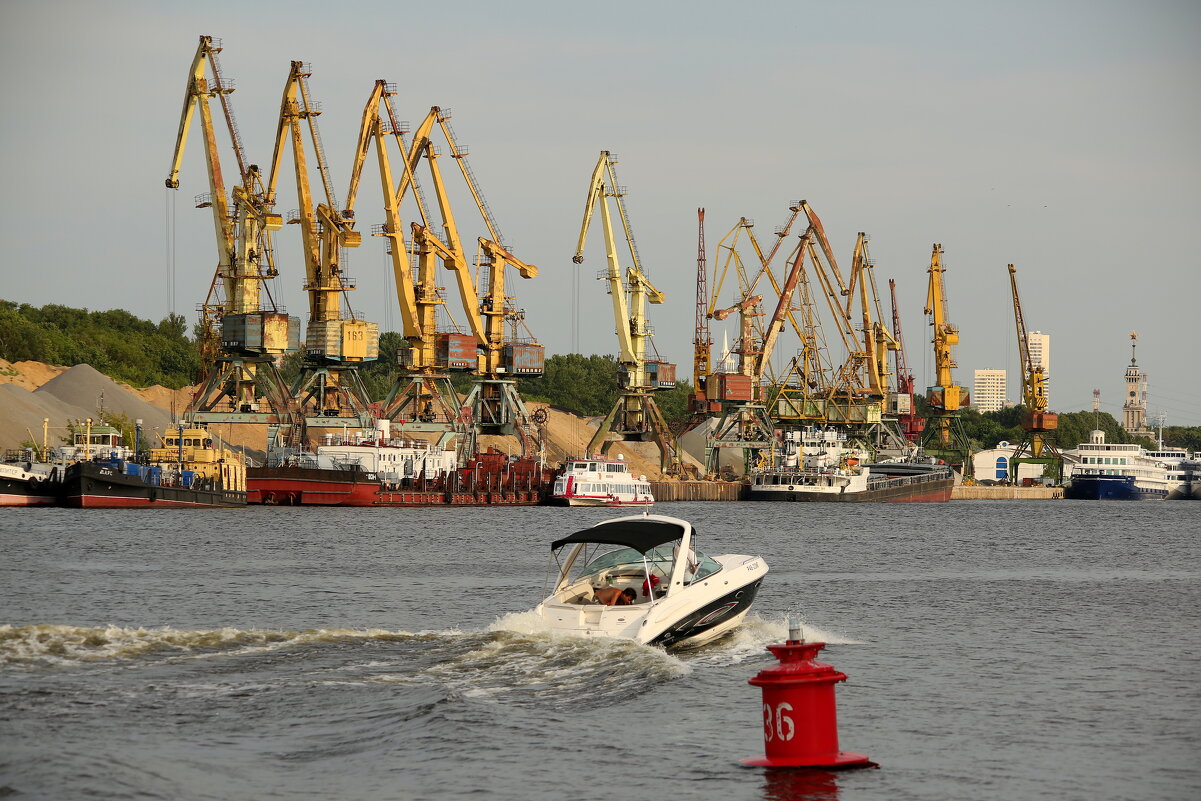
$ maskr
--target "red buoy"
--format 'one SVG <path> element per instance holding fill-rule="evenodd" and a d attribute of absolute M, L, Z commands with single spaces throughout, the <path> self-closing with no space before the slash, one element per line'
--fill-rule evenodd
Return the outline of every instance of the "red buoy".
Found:
<path fill-rule="evenodd" d="M 743 760 L 743 764 L 754 766 L 844 769 L 876 766 L 866 755 L 839 750 L 834 689 L 836 683 L 847 679 L 846 674 L 837 671 L 833 666 L 815 661 L 816 654 L 826 645 L 822 642 L 804 642 L 799 633 L 799 626 L 790 628 L 790 639 L 784 644 L 773 644 L 766 646 L 780 663 L 766 668 L 747 682 L 762 688 L 765 758 Z"/>

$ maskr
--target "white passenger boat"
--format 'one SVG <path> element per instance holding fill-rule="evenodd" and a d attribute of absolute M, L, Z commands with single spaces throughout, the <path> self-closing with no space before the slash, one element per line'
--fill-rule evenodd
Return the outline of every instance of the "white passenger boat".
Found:
<path fill-rule="evenodd" d="M 1095 430 L 1090 433 L 1090 441 L 1073 450 L 1065 451 L 1065 498 L 1081 500 L 1164 500 L 1174 492 L 1179 492 L 1185 481 L 1179 477 L 1183 470 L 1171 478 L 1163 461 L 1149 457 L 1148 452 L 1139 445 L 1127 443 L 1106 443 L 1104 431 Z"/>
<path fill-rule="evenodd" d="M 1193 499 L 1193 484 L 1192 471 L 1186 463 L 1190 461 L 1190 454 L 1184 448 L 1166 447 L 1160 441 L 1155 450 L 1146 451 L 1145 456 L 1161 463 L 1167 471 L 1168 491 L 1167 500 L 1188 500 Z"/>
<path fill-rule="evenodd" d="M 768 568 L 762 557 L 736 554 L 707 556 L 693 548 L 695 531 L 686 520 L 659 515 L 643 515 L 611 519 L 551 543 L 555 569 L 554 585 L 549 595 L 535 610 L 548 630 L 566 634 L 630 639 L 640 643 L 670 646 L 681 643 L 698 644 L 712 640 L 738 625 L 750 608 Z"/>
<path fill-rule="evenodd" d="M 648 506 L 654 503 L 650 484 L 644 475 L 635 476 L 624 461 L 624 457 L 619 454 L 615 461 L 602 456 L 570 459 L 566 463 L 562 473 L 556 479 L 550 500 L 552 504 L 574 506 Z"/>

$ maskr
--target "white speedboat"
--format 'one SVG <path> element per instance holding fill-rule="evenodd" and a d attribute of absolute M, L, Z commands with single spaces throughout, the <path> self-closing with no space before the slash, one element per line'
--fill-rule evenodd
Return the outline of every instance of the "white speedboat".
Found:
<path fill-rule="evenodd" d="M 660 515 L 641 515 L 611 519 L 553 542 L 551 547 L 557 574 L 552 592 L 535 610 L 549 630 L 566 634 L 630 639 L 640 643 L 670 646 L 680 643 L 697 644 L 711 640 L 737 626 L 747 614 L 768 568 L 762 557 L 733 554 L 706 556 L 693 548 L 695 530 L 686 520 Z M 620 594 L 619 605 L 606 605 Z"/>

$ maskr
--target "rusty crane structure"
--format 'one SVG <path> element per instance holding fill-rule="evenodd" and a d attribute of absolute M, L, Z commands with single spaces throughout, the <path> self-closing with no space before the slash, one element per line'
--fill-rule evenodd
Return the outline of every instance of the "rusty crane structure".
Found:
<path fill-rule="evenodd" d="M 653 357 L 652 332 L 648 321 L 647 304 L 662 304 L 664 296 L 651 282 L 641 263 L 624 202 L 625 188 L 619 185 L 616 173 L 617 157 L 609 151 L 601 151 L 590 180 L 574 263 L 583 264 L 587 237 L 595 212 L 599 211 L 606 252 L 606 268 L 597 277 L 607 283 L 612 302 L 619 352 L 618 356 L 619 386 L 618 398 L 587 446 L 588 453 L 606 453 L 613 441 L 654 441 L 658 446 L 662 468 L 669 473 L 679 472 L 681 463 L 676 440 L 653 397 L 655 391 L 675 387 L 675 365 Z M 610 200 L 615 204 L 623 230 L 629 262 L 623 273 L 619 245 L 615 235 Z"/>
<path fill-rule="evenodd" d="M 270 282 L 278 275 L 271 236 L 283 226 L 257 165 L 248 160 L 230 100 L 234 84 L 222 75 L 218 54 L 222 51 L 221 39 L 202 35 L 189 71 L 171 167 L 165 184 L 170 189 L 179 189 L 186 143 L 198 117 L 210 191 L 196 196 L 196 207 L 211 209 L 218 260 L 207 297 L 200 307 L 200 348 L 205 373 L 184 414 L 189 422 L 267 423 L 270 443 L 294 441 L 304 424 L 276 364 L 299 346 L 299 321 L 275 301 Z M 219 103 L 237 165 L 237 184 L 228 191 L 218 147 L 219 132 L 210 103 Z"/>
<path fill-rule="evenodd" d="M 1016 268 L 1010 263 L 1008 270 L 1010 281 L 1022 382 L 1022 396 L 1025 413 L 1021 422 L 1023 438 L 1014 451 L 1010 463 L 1010 478 L 1016 482 L 1020 463 L 1034 463 L 1052 466 L 1058 480 L 1062 480 L 1062 457 L 1056 446 L 1054 434 L 1058 426 L 1058 415 L 1048 412 L 1047 384 L 1048 378 L 1044 364 L 1036 363 L 1032 357 L 1016 280 Z"/>

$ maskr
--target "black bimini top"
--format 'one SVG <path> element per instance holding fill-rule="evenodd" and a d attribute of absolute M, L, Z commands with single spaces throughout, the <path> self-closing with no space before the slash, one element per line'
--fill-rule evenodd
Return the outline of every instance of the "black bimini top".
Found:
<path fill-rule="evenodd" d="M 611 523 L 604 523 L 572 534 L 552 543 L 551 549 L 556 550 L 565 545 L 583 542 L 626 546 L 644 554 L 657 546 L 680 538 L 684 532 L 684 528 L 681 524 L 657 520 L 630 520 Z"/>

